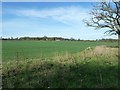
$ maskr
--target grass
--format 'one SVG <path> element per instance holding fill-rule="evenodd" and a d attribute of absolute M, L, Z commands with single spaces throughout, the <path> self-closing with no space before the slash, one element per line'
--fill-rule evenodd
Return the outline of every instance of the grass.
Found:
<path fill-rule="evenodd" d="M 15 60 L 4 61 L 3 64 L 3 88 L 117 88 L 118 86 L 118 56 L 117 49 L 115 48 L 111 48 L 104 46 L 97 46 L 97 47 L 94 45 L 103 45 L 103 42 L 100 43 L 90 42 L 52 42 L 52 44 L 50 42 L 43 42 L 43 47 L 45 43 L 49 43 L 49 45 L 53 46 L 57 43 L 56 47 L 58 46 L 62 46 L 61 49 L 66 52 L 64 52 L 64 54 L 59 53 L 54 54 L 54 56 L 50 58 L 46 58 L 40 59 L 42 58 L 36 59 L 21 59 L 14 61 Z M 87 45 L 89 46 L 93 46 L 92 48 L 88 49 L 83 49 L 87 47 Z M 32 46 L 42 46 L 37 41 L 37 45 L 35 44 Z M 83 48 L 82 49 L 78 48 L 78 46 Z M 75 50 L 74 53 L 71 49 Z M 77 46 L 72 46 L 72 45 L 76 45 Z M 84 46 L 79 46 L 79 45 L 83 45 Z M 21 47 L 20 44 L 19 47 Z M 66 46 L 66 47 L 63 46 L 67 45 Z M 54 50 L 50 51 L 53 52 L 53 51 Z M 7 42 L 3 43 L 4 44 Z M 45 47 L 47 46 L 46 44 Z M 77 48 L 79 49 L 74 49 Z M 55 49 L 58 50 L 60 49 Z"/>
<path fill-rule="evenodd" d="M 62 41 L 58 42 L 54 41 L 3 41 L 2 44 L 2 56 L 3 62 L 6 61 L 17 60 L 17 59 L 21 60 L 26 59 L 32 59 L 49 58 L 54 57 L 54 56 L 56 53 L 63 54 L 66 52 L 73 54 L 76 53 L 83 51 L 84 49 L 88 47 L 92 47 L 100 45 L 105 45 L 116 46 L 117 44 L 118 43 L 108 42 L 87 42 L 71 41 Z"/>

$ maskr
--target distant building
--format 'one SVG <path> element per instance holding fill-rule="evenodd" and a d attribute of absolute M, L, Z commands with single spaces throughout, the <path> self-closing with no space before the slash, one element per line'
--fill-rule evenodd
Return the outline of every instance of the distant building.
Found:
<path fill-rule="evenodd" d="M 57 41 L 62 41 L 60 40 L 54 40 Z"/>

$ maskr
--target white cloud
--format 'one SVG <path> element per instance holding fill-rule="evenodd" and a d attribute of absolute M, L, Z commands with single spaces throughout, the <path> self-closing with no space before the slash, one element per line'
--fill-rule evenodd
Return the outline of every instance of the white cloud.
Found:
<path fill-rule="evenodd" d="M 32 17 L 35 18 L 35 17 L 38 18 L 43 18 L 45 19 L 50 18 L 62 23 L 70 25 L 80 25 L 83 19 L 87 18 L 88 16 L 89 18 L 88 11 L 88 10 L 84 8 L 77 6 L 70 6 L 68 7 L 60 7 L 56 8 L 44 9 L 39 10 L 31 9 L 18 10 L 10 11 L 10 12 L 15 14 L 19 16 L 24 16 L 32 18 Z"/>

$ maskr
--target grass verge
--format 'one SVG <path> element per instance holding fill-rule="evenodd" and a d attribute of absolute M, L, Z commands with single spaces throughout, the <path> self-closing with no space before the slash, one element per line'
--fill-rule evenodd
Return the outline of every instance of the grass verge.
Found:
<path fill-rule="evenodd" d="M 115 48 L 111 48 L 104 46 L 98 46 L 100 47 L 90 48 L 90 47 L 86 49 L 82 52 L 75 54 L 70 54 L 66 52 L 64 55 L 57 54 L 51 59 L 33 60 L 27 59 L 19 61 L 15 61 L 3 62 L 3 88 L 114 88 L 118 87 L 118 58 L 117 49 Z"/>

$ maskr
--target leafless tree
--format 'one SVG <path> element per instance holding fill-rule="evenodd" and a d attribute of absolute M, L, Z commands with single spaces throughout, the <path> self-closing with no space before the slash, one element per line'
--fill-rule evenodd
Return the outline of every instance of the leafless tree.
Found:
<path fill-rule="evenodd" d="M 91 17 L 89 20 L 84 20 L 84 22 L 85 22 L 87 26 L 94 27 L 95 27 L 95 29 L 109 28 L 107 29 L 109 30 L 104 32 L 107 34 L 112 35 L 116 35 L 118 36 L 118 40 L 119 44 L 118 42 L 119 49 L 120 51 L 120 1 L 116 1 L 116 2 L 114 1 L 110 2 L 102 1 L 104 2 L 100 2 L 93 6 L 93 8 L 91 12 L 90 11 Z"/>

